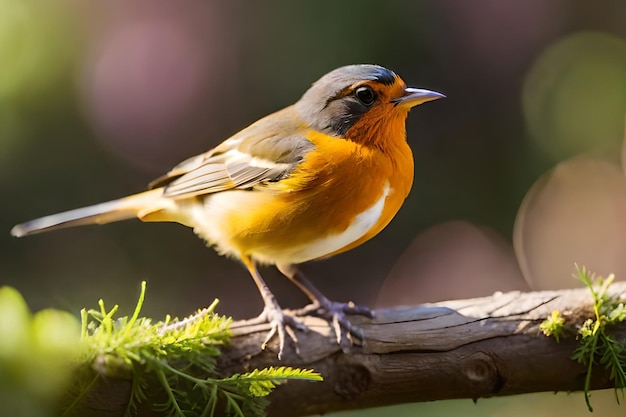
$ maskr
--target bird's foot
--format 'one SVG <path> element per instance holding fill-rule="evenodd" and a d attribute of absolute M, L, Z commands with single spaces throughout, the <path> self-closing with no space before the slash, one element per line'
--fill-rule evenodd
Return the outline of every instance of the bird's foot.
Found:
<path fill-rule="evenodd" d="M 352 335 L 363 341 L 364 336 L 360 328 L 353 325 L 346 316 L 351 315 L 358 315 L 373 318 L 374 314 L 369 308 L 362 306 L 358 306 L 351 302 L 344 303 L 331 301 L 327 299 L 321 299 L 297 311 L 297 316 L 313 316 L 321 318 L 328 322 L 334 333 L 338 344 L 341 346 L 342 350 L 347 351 L 353 343 Z"/>
<path fill-rule="evenodd" d="M 269 323 L 271 327 L 261 347 L 265 349 L 270 340 L 276 335 L 278 335 L 279 345 L 278 360 L 282 359 L 287 338 L 291 341 L 297 354 L 299 354 L 298 341 L 295 330 L 307 331 L 310 329 L 299 320 L 283 311 L 277 303 L 267 303 L 262 312 L 257 318 L 253 319 L 254 322 L 265 322 Z"/>

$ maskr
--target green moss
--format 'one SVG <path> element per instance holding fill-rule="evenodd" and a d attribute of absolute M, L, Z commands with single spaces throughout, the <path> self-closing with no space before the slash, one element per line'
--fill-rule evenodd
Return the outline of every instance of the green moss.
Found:
<path fill-rule="evenodd" d="M 265 398 L 276 386 L 290 379 L 318 381 L 323 378 L 313 371 L 284 367 L 270 368 L 224 377 L 217 373 L 215 365 L 221 349 L 230 340 L 229 319 L 215 314 L 216 300 L 211 306 L 184 320 L 168 318 L 154 324 L 150 318 L 140 317 L 146 286 L 144 281 L 138 302 L 132 316 L 116 318 L 117 306 L 107 309 L 104 302 L 100 300 L 98 310 L 81 310 L 81 323 L 67 312 L 46 310 L 32 316 L 20 294 L 14 288 L 0 288 L 0 415 L 49 417 L 56 416 L 83 416 L 87 412 L 85 401 L 96 388 L 116 378 L 131 380 L 131 392 L 125 416 L 134 415 L 140 405 L 157 410 L 168 416 L 212 416 L 218 412 L 240 417 L 262 416 L 267 402 Z"/>

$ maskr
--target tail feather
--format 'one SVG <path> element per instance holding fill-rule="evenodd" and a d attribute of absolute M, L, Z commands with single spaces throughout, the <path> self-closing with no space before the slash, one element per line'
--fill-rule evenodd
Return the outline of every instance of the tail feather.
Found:
<path fill-rule="evenodd" d="M 49 231 L 77 226 L 93 224 L 104 224 L 128 219 L 137 217 L 141 214 L 162 209 L 159 205 L 159 200 L 163 200 L 162 195 L 162 189 L 155 189 L 127 197 L 90 206 L 76 209 L 35 219 L 22 224 L 17 225 L 12 228 L 11 234 L 16 237 L 21 237 Z"/>

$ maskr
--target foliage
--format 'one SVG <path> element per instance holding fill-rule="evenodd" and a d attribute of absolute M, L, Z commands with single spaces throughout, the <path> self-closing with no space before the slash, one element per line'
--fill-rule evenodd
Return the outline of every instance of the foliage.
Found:
<path fill-rule="evenodd" d="M 574 352 L 573 359 L 586 366 L 587 370 L 584 389 L 586 402 L 589 410 L 593 411 L 590 401 L 590 388 L 592 369 L 595 364 L 599 364 L 605 367 L 609 372 L 610 379 L 614 382 L 616 398 L 619 403 L 620 393 L 622 397 L 626 386 L 626 345 L 613 338 L 608 331 L 609 327 L 626 320 L 626 307 L 623 301 L 610 294 L 608 290 L 615 278 L 613 274 L 605 278 L 589 273 L 584 266 L 577 269 L 577 278 L 589 288 L 593 298 L 594 318 L 586 320 L 579 330 L 580 343 Z"/>
<path fill-rule="evenodd" d="M 615 278 L 613 273 L 606 278 L 592 274 L 585 267 L 579 268 L 577 265 L 575 277 L 581 281 L 590 291 L 593 299 L 593 307 L 594 317 L 586 320 L 578 329 L 577 336 L 580 342 L 574 351 L 572 358 L 587 368 L 584 387 L 585 399 L 589 411 L 593 411 L 590 400 L 591 378 L 594 365 L 600 365 L 608 370 L 610 379 L 614 382 L 616 398 L 619 404 L 620 396 L 623 398 L 626 385 L 626 345 L 612 337 L 609 330 L 611 326 L 626 320 L 626 307 L 623 300 L 609 293 L 609 289 Z M 564 324 L 564 320 L 558 311 L 553 311 L 550 317 L 540 325 L 541 330 L 548 336 L 553 335 L 557 340 L 568 331 Z"/>
<path fill-rule="evenodd" d="M 228 342 L 230 334 L 228 327 L 230 320 L 213 313 L 217 300 L 209 307 L 188 318 L 181 321 L 167 317 L 165 321 L 153 324 L 150 319 L 139 317 L 145 294 L 145 282 L 143 282 L 139 300 L 132 316 L 113 319 L 118 307 L 114 307 L 107 311 L 103 301 L 99 302 L 99 310 L 81 311 L 82 325 L 81 337 L 82 357 L 75 386 L 70 395 L 64 416 L 81 415 L 81 400 L 104 379 L 114 377 L 132 379 L 131 393 L 125 416 L 135 415 L 140 403 L 162 400 L 154 407 L 165 415 L 181 417 L 198 416 L 213 416 L 219 407 L 225 407 L 226 414 L 240 417 L 264 415 L 265 397 L 278 385 L 290 379 L 320 381 L 322 376 L 312 371 L 282 367 L 257 370 L 224 378 L 215 372 L 215 359 L 220 353 L 219 348 Z"/>
<path fill-rule="evenodd" d="M 12 287 L 1 287 L 0 293 L 0 414 L 8 416 L 26 416 L 53 417 L 58 409 L 60 396 L 66 389 L 71 375 L 67 370 L 76 359 L 78 354 L 79 328 L 78 319 L 67 312 L 52 310 L 44 310 L 31 314 L 22 296 Z"/>
<path fill-rule="evenodd" d="M 216 373 L 215 361 L 220 352 L 219 347 L 227 343 L 230 335 L 228 328 L 230 320 L 213 313 L 217 302 L 193 316 L 181 321 L 167 317 L 164 322 L 152 323 L 150 319 L 139 317 L 145 294 L 145 281 L 133 316 L 114 319 L 118 306 L 107 310 L 101 299 L 98 310 L 82 311 L 82 326 L 74 316 L 64 311 L 44 310 L 32 315 L 23 298 L 14 288 L 0 287 L 0 399 L 1 415 L 50 417 L 57 416 L 60 407 L 64 408 L 63 416 L 85 416 L 84 399 L 98 386 L 113 378 L 132 380 L 131 394 L 125 416 L 135 415 L 140 404 L 149 407 L 155 402 L 160 402 L 152 407 L 170 417 L 213 416 L 218 410 L 237 417 L 263 415 L 266 402 L 264 398 L 278 385 L 290 379 L 320 381 L 322 376 L 312 371 L 285 367 L 257 370 L 224 378 Z"/>
<path fill-rule="evenodd" d="M 549 317 L 540 324 L 540 330 L 547 336 L 554 336 L 557 341 L 558 342 L 562 336 L 564 336 L 567 332 L 567 328 L 565 325 L 565 321 L 558 310 L 554 310 Z"/>

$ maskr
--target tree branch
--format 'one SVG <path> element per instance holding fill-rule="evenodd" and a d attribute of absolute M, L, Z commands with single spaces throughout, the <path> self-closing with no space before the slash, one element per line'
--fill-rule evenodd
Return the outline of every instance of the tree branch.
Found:
<path fill-rule="evenodd" d="M 341 410 L 422 401 L 458 398 L 473 398 L 547 391 L 574 391 L 583 389 L 586 369 L 570 359 L 577 342 L 573 334 L 559 342 L 542 334 L 538 325 L 556 309 L 566 318 L 566 324 L 581 323 L 592 315 L 592 298 L 587 288 L 570 290 L 526 293 L 514 292 L 467 300 L 457 300 L 413 307 L 378 310 L 373 321 L 354 317 L 352 322 L 363 331 L 365 342 L 345 353 L 331 340 L 327 323 L 313 318 L 303 319 L 313 331 L 299 334 L 300 355 L 288 350 L 282 362 L 276 358 L 276 344 L 271 344 L 265 352 L 259 349 L 269 327 L 264 325 L 249 326 L 246 322 L 236 322 L 231 326 L 234 335 L 231 346 L 224 351 L 219 364 L 219 370 L 226 374 L 273 366 L 290 366 L 314 369 L 323 375 L 324 382 L 290 381 L 271 394 L 268 415 L 272 417 L 299 416 Z M 109 416 L 122 415 L 129 388 L 128 381 L 113 382 L 103 389 L 98 389 L 94 394 L 92 410 Z M 594 389 L 611 387 L 606 370 L 599 368 L 594 370 L 592 385 Z M 626 322 L 613 329 L 614 338 L 626 342 Z M 626 283 L 614 283 L 611 292 L 618 296 L 626 296 Z M 144 408 L 139 416 L 159 415 Z"/>

